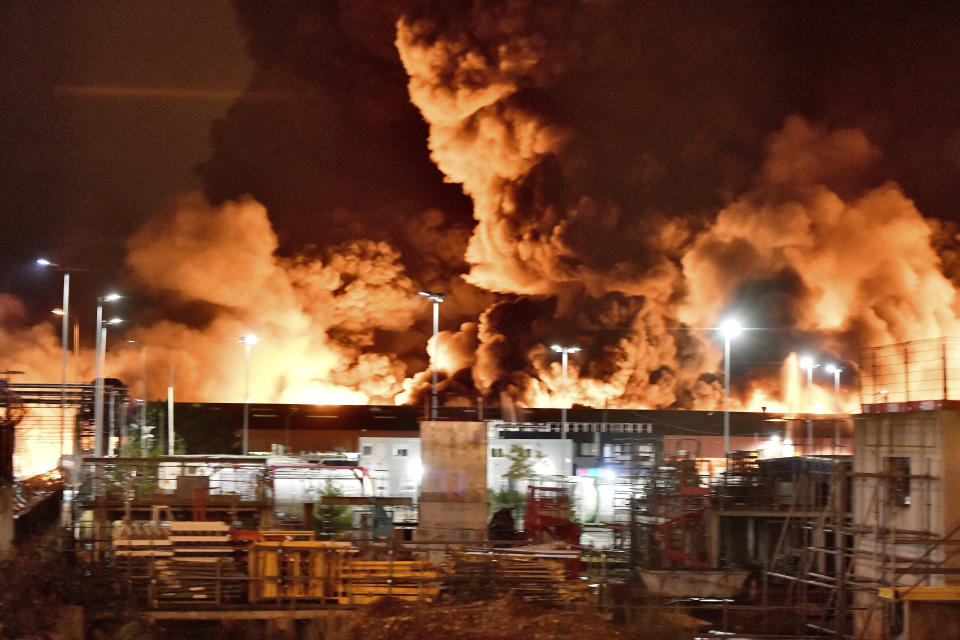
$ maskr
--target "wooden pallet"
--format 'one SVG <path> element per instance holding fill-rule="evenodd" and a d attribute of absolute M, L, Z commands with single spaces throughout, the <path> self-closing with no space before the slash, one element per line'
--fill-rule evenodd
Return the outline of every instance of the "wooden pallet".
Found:
<path fill-rule="evenodd" d="M 462 599 L 496 598 L 511 593 L 526 600 L 555 605 L 564 604 L 583 596 L 585 587 L 581 582 L 568 580 L 564 561 L 558 559 L 520 556 L 504 554 L 477 554 L 459 553 L 454 555 L 447 569 L 446 586 L 455 597 Z"/>

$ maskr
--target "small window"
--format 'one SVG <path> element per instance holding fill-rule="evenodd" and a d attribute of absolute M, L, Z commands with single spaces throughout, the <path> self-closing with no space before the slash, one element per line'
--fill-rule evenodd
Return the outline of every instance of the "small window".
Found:
<path fill-rule="evenodd" d="M 905 507 L 911 505 L 910 459 L 907 457 L 889 457 L 886 459 L 887 467 L 889 494 L 890 502 L 895 506 Z"/>
<path fill-rule="evenodd" d="M 372 446 L 370 445 L 363 445 L 361 451 L 361 455 L 366 455 L 364 456 L 372 455 Z"/>
<path fill-rule="evenodd" d="M 493 457 L 503 457 L 503 450 L 502 448 L 494 447 L 496 448 L 491 448 L 490 452 L 490 456 Z"/>
<path fill-rule="evenodd" d="M 395 454 L 396 457 L 407 457 L 408 455 L 408 450 L 405 448 L 397 448 Z"/>

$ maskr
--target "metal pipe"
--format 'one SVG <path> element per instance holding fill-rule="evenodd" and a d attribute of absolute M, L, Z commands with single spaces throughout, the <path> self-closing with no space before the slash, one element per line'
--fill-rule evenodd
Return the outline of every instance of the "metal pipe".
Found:
<path fill-rule="evenodd" d="M 109 404 L 109 415 L 107 436 L 105 446 L 105 453 L 107 457 L 113 456 L 112 438 L 115 432 L 115 392 L 112 388 L 110 395 Z"/>
<path fill-rule="evenodd" d="M 562 352 L 562 357 L 561 361 L 562 369 L 562 382 L 563 402 L 561 410 L 561 439 L 567 439 L 567 408 L 566 406 L 568 402 L 567 385 L 568 349 L 564 348 Z"/>
<path fill-rule="evenodd" d="M 64 451 L 66 424 L 66 397 L 68 350 L 69 306 L 70 273 L 65 271 L 63 277 L 62 308 L 61 347 L 62 345 L 61 364 L 61 404 L 60 427 L 60 458 L 62 459 Z"/>
<path fill-rule="evenodd" d="M 244 402 L 243 420 L 242 429 L 242 451 L 243 455 L 247 455 L 249 451 L 249 397 L 250 375 L 250 360 L 251 344 L 245 340 L 244 344 L 245 356 L 245 379 Z"/>
<path fill-rule="evenodd" d="M 146 455 L 146 451 L 145 447 L 146 441 L 147 400 L 147 381 L 146 358 L 146 345 L 141 343 L 140 354 L 140 359 L 142 386 L 142 394 L 140 410 L 140 441 L 141 455 Z"/>
<path fill-rule="evenodd" d="M 430 356 L 432 384 L 430 419 L 436 421 L 438 416 L 438 398 L 437 393 L 438 377 L 436 368 L 438 352 L 439 305 L 447 295 L 444 293 L 427 291 L 423 290 L 418 292 L 419 295 L 424 297 L 433 303 L 433 352 Z"/>
<path fill-rule="evenodd" d="M 437 393 L 438 377 L 436 364 L 438 353 L 439 300 L 434 299 L 433 304 L 433 356 L 431 360 L 432 380 L 431 420 L 436 421 L 438 416 L 438 398 Z"/>
<path fill-rule="evenodd" d="M 168 455 L 174 455 L 175 449 L 174 416 L 174 365 L 172 361 L 170 364 L 170 377 L 167 396 L 167 431 Z"/>
<path fill-rule="evenodd" d="M 724 402 L 723 425 L 723 448 L 725 456 L 729 454 L 730 450 L 730 421 L 729 408 L 730 386 L 730 335 L 726 331 L 724 334 Z"/>
<path fill-rule="evenodd" d="M 813 363 L 807 368 L 807 422 L 807 448 L 806 455 L 813 455 L 813 441 L 812 410 L 813 401 L 812 382 Z"/>

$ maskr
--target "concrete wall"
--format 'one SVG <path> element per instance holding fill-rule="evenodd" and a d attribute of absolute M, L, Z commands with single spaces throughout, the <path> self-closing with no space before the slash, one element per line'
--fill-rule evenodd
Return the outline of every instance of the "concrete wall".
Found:
<path fill-rule="evenodd" d="M 943 498 L 943 525 L 941 531 L 945 533 L 955 526 L 960 525 L 960 411 L 943 411 L 942 416 L 942 478 L 941 487 Z M 946 562 L 947 566 L 955 569 L 960 568 L 960 557 L 955 556 Z M 946 583 L 956 584 L 960 583 L 960 575 L 948 575 L 945 579 Z"/>
<path fill-rule="evenodd" d="M 960 411 L 916 411 L 898 413 L 866 414 L 856 421 L 854 436 L 854 472 L 858 474 L 885 474 L 880 477 L 858 476 L 854 478 L 853 493 L 854 523 L 868 529 L 878 527 L 928 533 L 939 538 L 960 518 L 960 487 L 954 479 L 960 474 Z M 910 602 L 903 633 L 897 636 L 884 635 L 889 629 L 893 607 L 890 603 L 880 606 L 873 592 L 857 592 L 856 604 L 874 611 L 857 613 L 855 621 L 857 630 L 865 638 L 895 637 L 901 639 L 925 638 L 931 619 L 930 612 L 951 609 L 923 603 Z M 890 585 L 893 581 L 892 562 L 883 562 L 883 557 L 918 558 L 927 550 L 926 545 L 893 544 L 893 535 L 867 533 L 859 536 L 856 548 L 861 554 L 856 564 L 858 576 Z M 891 457 L 909 459 L 909 505 L 896 500 L 894 486 L 889 477 Z M 926 577 L 915 575 L 898 576 L 897 585 L 911 586 L 918 583 L 933 586 L 944 585 L 944 576 L 935 574 Z M 927 558 L 942 562 L 944 549 L 939 548 Z"/>
<path fill-rule="evenodd" d="M 466 541 L 486 539 L 488 517 L 487 486 L 487 428 L 484 422 L 427 421 L 421 423 L 420 432 L 423 473 L 421 484 L 418 540 Z"/>
<path fill-rule="evenodd" d="M 933 476 L 933 480 L 910 478 L 909 505 L 896 504 L 893 499 L 893 486 L 887 477 L 859 477 L 854 478 L 854 521 L 860 525 L 871 527 L 879 523 L 883 526 L 914 531 L 928 531 L 935 534 L 942 534 L 944 530 L 944 421 L 956 421 L 955 412 L 911 412 L 866 415 L 857 423 L 854 442 L 854 472 L 858 474 L 886 474 L 889 470 L 889 458 L 896 457 L 909 459 L 910 474 L 914 476 Z M 922 553 L 924 547 L 899 545 L 897 551 L 900 556 L 910 557 Z M 875 549 L 873 535 L 861 536 L 861 548 L 867 551 Z"/>

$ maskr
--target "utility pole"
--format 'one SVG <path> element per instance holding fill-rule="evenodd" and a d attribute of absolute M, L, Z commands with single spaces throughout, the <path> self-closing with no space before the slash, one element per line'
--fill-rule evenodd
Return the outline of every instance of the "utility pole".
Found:
<path fill-rule="evenodd" d="M 437 420 L 438 412 L 438 396 L 437 391 L 438 381 L 436 364 L 439 349 L 438 340 L 439 310 L 439 304 L 443 302 L 446 294 L 441 292 L 419 291 L 418 295 L 423 296 L 433 303 L 433 352 L 431 356 L 432 382 L 431 407 L 431 420 Z"/>

